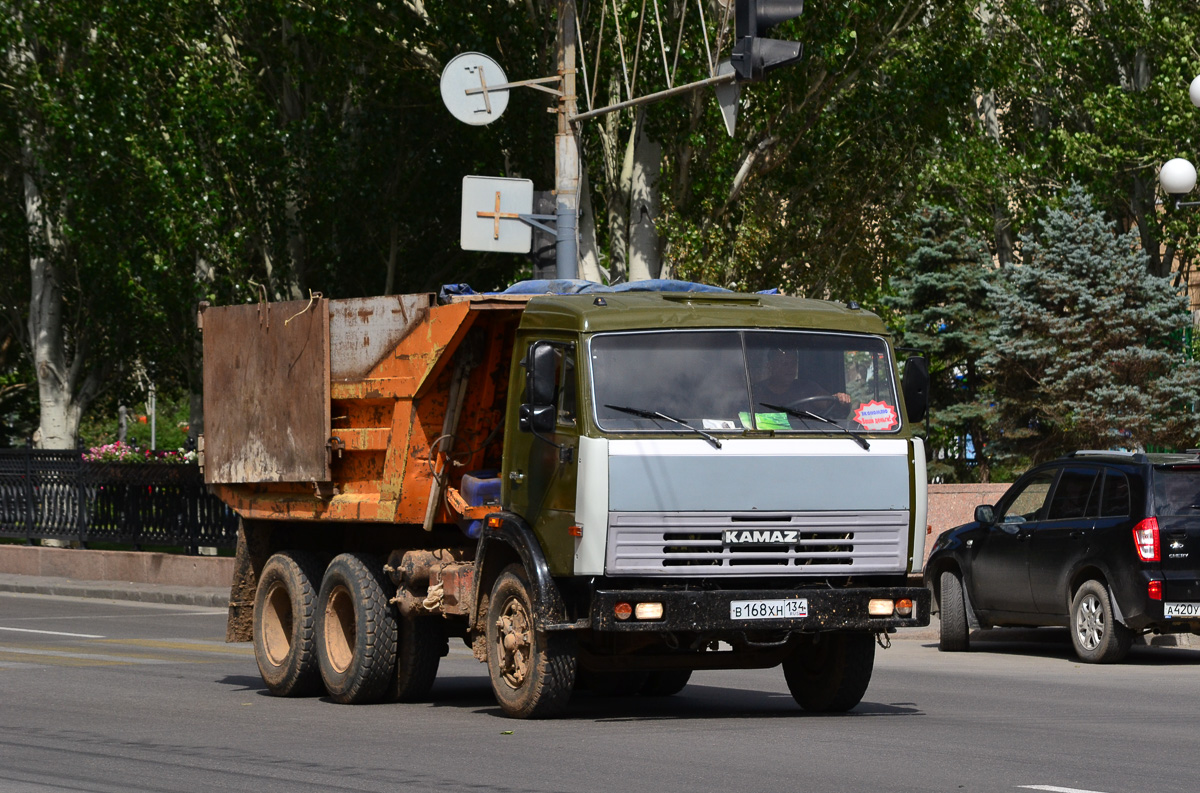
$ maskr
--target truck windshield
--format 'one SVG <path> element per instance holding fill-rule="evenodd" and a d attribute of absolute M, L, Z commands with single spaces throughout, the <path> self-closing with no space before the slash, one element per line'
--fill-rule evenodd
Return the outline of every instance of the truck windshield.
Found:
<path fill-rule="evenodd" d="M 594 337 L 589 346 L 597 423 L 604 431 L 645 431 L 688 432 L 674 423 L 609 407 L 616 406 L 666 414 L 708 432 L 771 431 L 829 433 L 828 424 L 803 414 L 814 414 L 851 431 L 894 432 L 900 429 L 899 405 L 894 385 L 892 359 L 883 338 L 865 335 L 796 331 L 701 330 L 602 334 Z"/>

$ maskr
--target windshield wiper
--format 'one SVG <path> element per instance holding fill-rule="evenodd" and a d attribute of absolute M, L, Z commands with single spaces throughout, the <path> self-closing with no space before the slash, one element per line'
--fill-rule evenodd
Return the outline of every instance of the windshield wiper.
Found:
<path fill-rule="evenodd" d="M 652 411 L 629 407 L 609 404 L 604 404 L 606 408 L 649 419 L 662 419 L 680 425 L 702 437 L 718 449 L 723 448 L 720 440 L 703 430 L 692 426 L 684 421 L 657 411 Z"/>
<path fill-rule="evenodd" d="M 850 430 L 830 419 L 808 411 L 795 409 L 779 405 L 772 404 L 764 402 L 759 402 L 765 407 L 783 412 L 801 419 L 812 419 L 829 424 L 848 435 L 865 450 L 869 450 L 870 446 L 867 440 Z"/>

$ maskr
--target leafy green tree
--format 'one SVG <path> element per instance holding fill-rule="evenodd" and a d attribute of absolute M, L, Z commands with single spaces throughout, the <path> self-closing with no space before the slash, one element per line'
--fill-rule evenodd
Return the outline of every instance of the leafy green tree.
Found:
<path fill-rule="evenodd" d="M 1191 0 L 1116 0 L 1100 3 L 1074 3 L 1061 0 L 977 0 L 975 30 L 967 31 L 963 44 L 971 48 L 973 91 L 967 103 L 949 107 L 952 133 L 938 138 L 939 155 L 928 161 L 920 182 L 931 201 L 960 210 L 980 227 L 992 229 L 991 248 L 1003 266 L 1014 259 L 1014 241 L 1022 229 L 1031 228 L 1055 196 L 1077 180 L 1121 229 L 1137 230 L 1150 272 L 1183 280 L 1195 261 L 1200 239 L 1200 214 L 1161 212 L 1156 205 L 1156 168 L 1174 156 L 1193 156 L 1200 144 L 1200 127 L 1187 97 L 1187 85 L 1200 70 L 1200 6 Z"/>
<path fill-rule="evenodd" d="M 1150 274 L 1137 230 L 1122 233 L 1093 206 L 1092 198 L 1077 184 L 1067 191 L 1060 208 L 1050 209 L 1034 233 L 1021 235 L 1021 265 L 997 270 L 988 290 L 998 316 L 991 347 L 982 362 L 993 370 L 1000 431 L 995 444 L 1009 454 L 1020 454 L 1037 463 L 1076 448 L 1141 448 L 1149 444 L 1177 447 L 1194 445 L 1200 431 L 1200 363 L 1189 357 L 1183 334 L 1190 324 L 1187 299 L 1167 279 Z"/>
<path fill-rule="evenodd" d="M 661 223 L 666 232 L 670 263 L 677 271 L 702 280 L 747 288 L 780 287 L 789 292 L 814 297 L 865 297 L 874 293 L 900 252 L 887 230 L 891 218 L 907 216 L 923 199 L 919 176 L 939 151 L 939 140 L 951 134 L 952 108 L 968 104 L 972 90 L 970 41 L 976 28 L 967 7 L 958 0 L 916 2 L 856 2 L 809 5 L 800 19 L 780 26 L 771 35 L 805 42 L 805 60 L 743 89 L 736 138 L 725 138 L 717 109 L 707 95 L 703 123 L 689 128 L 676 121 L 662 137 L 690 150 L 689 181 L 672 185 Z M 684 158 L 668 155 L 666 178 L 682 179 Z"/>
<path fill-rule="evenodd" d="M 900 328 L 899 340 L 903 345 L 918 348 L 930 358 L 930 453 L 929 475 L 944 481 L 991 481 L 990 444 L 994 411 L 989 400 L 990 372 L 980 364 L 980 358 L 992 345 L 990 334 L 997 324 L 994 310 L 988 294 L 987 279 L 995 271 L 985 243 L 959 217 L 942 207 L 926 207 L 913 214 L 899 241 L 909 253 L 890 282 L 894 293 L 881 301 L 898 314 L 895 324 Z M 974 460 L 967 460 L 968 438 L 973 447 Z"/>

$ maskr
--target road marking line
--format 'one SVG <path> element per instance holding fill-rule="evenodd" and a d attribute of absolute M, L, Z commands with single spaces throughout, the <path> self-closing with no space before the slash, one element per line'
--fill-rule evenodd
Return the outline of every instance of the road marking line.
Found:
<path fill-rule="evenodd" d="M 178 650 L 192 652 L 245 656 L 253 653 L 252 647 L 247 644 L 234 646 L 209 642 L 179 640 L 175 641 L 143 639 L 103 639 L 103 643 L 125 646 L 132 646 L 159 649 Z"/>
<path fill-rule="evenodd" d="M 1032 790 L 1045 791 L 1048 793 L 1101 793 L 1103 792 L 1073 788 L 1045 785 L 1025 785 L 1017 787 Z"/>
<path fill-rule="evenodd" d="M 96 635 L 76 633 L 51 631 L 30 629 L 6 627 L 0 627 L 0 631 L 6 631 L 60 636 L 95 639 L 105 639 L 104 635 Z"/>
<path fill-rule="evenodd" d="M 130 665 L 134 662 L 127 661 L 99 660 L 83 658 L 53 656 L 49 655 L 22 655 L 6 651 L 0 650 L 0 669 L 35 668 L 42 666 L 71 667 L 102 667 L 107 666 Z"/>
<path fill-rule="evenodd" d="M 155 656 L 137 655 L 115 655 L 80 652 L 71 652 L 42 648 L 0 648 L 0 658 L 8 657 L 12 658 L 31 657 L 67 659 L 73 659 L 90 662 L 128 664 L 165 664 L 180 663 L 179 659 L 172 659 Z"/>

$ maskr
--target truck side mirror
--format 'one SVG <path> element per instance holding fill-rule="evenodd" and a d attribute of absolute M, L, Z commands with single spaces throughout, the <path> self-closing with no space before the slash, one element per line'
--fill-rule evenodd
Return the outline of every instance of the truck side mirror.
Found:
<path fill-rule="evenodd" d="M 987 526 L 994 524 L 995 520 L 994 507 L 991 505 L 980 505 L 975 508 L 974 514 L 974 518 L 976 522 L 982 525 Z"/>
<path fill-rule="evenodd" d="M 906 360 L 902 381 L 902 389 L 909 421 L 918 422 L 925 417 L 929 404 L 929 388 L 930 384 L 928 362 L 924 357 L 912 356 Z"/>
<path fill-rule="evenodd" d="M 527 403 L 520 405 L 518 414 L 519 424 L 519 429 L 524 432 L 543 433 L 553 432 L 555 428 L 556 416 L 555 406 L 550 404 L 531 404 Z"/>
<path fill-rule="evenodd" d="M 546 343 L 534 343 L 529 349 L 522 365 L 526 372 L 525 398 L 530 405 L 537 406 L 553 405 L 556 386 L 556 359 L 554 347 Z"/>

